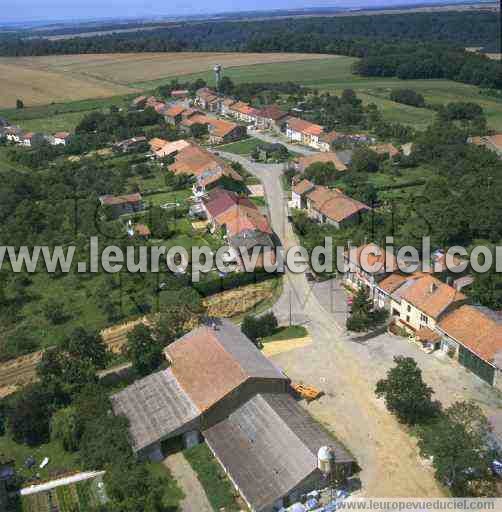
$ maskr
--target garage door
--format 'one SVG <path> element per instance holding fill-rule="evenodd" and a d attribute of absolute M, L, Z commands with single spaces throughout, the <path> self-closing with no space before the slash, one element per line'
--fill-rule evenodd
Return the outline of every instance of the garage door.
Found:
<path fill-rule="evenodd" d="M 474 373 L 482 379 L 491 385 L 493 385 L 495 370 L 493 367 L 480 359 L 462 346 L 460 346 L 459 355 L 459 362 L 465 367 Z"/>

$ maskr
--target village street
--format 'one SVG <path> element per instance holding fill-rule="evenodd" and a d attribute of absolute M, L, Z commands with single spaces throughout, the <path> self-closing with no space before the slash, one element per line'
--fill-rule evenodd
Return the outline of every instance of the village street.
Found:
<path fill-rule="evenodd" d="M 400 354 L 413 357 L 422 369 L 426 381 L 435 389 L 437 398 L 447 405 L 456 400 L 474 399 L 485 408 L 487 413 L 501 406 L 500 396 L 493 389 L 446 358 L 426 354 L 403 338 L 397 338 L 386 333 L 367 339 L 355 339 L 348 336 L 344 328 L 346 294 L 335 281 L 313 285 L 308 282 L 304 274 L 287 273 L 284 279 L 284 293 L 273 308 L 281 323 L 291 322 L 305 324 L 312 338 L 312 344 L 272 357 L 274 361 L 294 381 L 317 386 L 326 393 L 321 399 L 307 406 L 308 411 L 335 434 L 355 456 L 362 469 L 360 476 L 364 496 L 410 497 L 441 496 L 445 492 L 435 481 L 432 469 L 419 457 L 414 440 L 387 411 L 384 403 L 374 396 L 375 384 L 393 364 L 393 356 Z M 298 244 L 287 216 L 287 196 L 281 185 L 282 166 L 257 164 L 239 156 L 221 153 L 223 157 L 239 162 L 262 181 L 269 206 L 272 226 L 286 248 Z"/>

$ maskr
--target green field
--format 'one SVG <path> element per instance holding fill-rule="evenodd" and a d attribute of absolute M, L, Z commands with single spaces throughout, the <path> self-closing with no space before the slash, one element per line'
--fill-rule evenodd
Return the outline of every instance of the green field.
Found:
<path fill-rule="evenodd" d="M 433 111 L 426 109 L 420 109 L 393 102 L 388 99 L 391 89 L 404 87 L 411 88 L 423 94 L 429 104 L 442 104 L 453 101 L 471 101 L 480 104 L 483 108 L 489 124 L 494 129 L 502 130 L 502 100 L 481 95 L 478 87 L 468 85 L 448 80 L 400 80 L 396 78 L 369 78 L 352 75 L 351 70 L 355 58 L 342 56 L 337 59 L 256 65 L 224 69 L 224 74 L 237 83 L 250 82 L 266 82 L 289 81 L 331 92 L 338 93 L 345 88 L 353 88 L 365 103 L 374 103 L 378 105 L 385 117 L 390 121 L 401 122 L 423 128 L 435 117 Z M 204 73 L 180 76 L 179 80 L 205 79 L 210 85 L 214 85 L 214 77 L 212 71 Z M 170 82 L 172 78 L 133 84 L 148 89 Z"/>
<path fill-rule="evenodd" d="M 453 101 L 473 101 L 483 106 L 490 128 L 502 130 L 502 100 L 481 95 L 477 87 L 447 80 L 412 80 L 404 81 L 394 78 L 366 78 L 351 74 L 351 68 L 357 58 L 340 56 L 340 58 L 252 65 L 224 69 L 224 74 L 237 83 L 250 82 L 268 82 L 289 81 L 331 92 L 338 93 L 345 88 L 353 88 L 365 103 L 375 103 L 381 110 L 387 120 L 409 124 L 421 129 L 430 123 L 434 116 L 433 110 L 415 108 L 389 101 L 389 94 L 392 89 L 402 87 L 409 87 L 423 94 L 429 104 L 442 104 Z M 126 106 L 133 95 L 101 99 L 84 100 L 38 107 L 32 107 L 19 110 L 13 109 L 0 110 L 0 116 L 4 117 L 28 130 L 50 132 L 65 130 L 73 130 L 85 113 L 115 105 L 121 107 Z M 127 85 L 150 91 L 161 85 L 169 83 L 174 77 L 170 76 L 165 78 L 151 81 L 133 82 Z M 212 70 L 206 72 L 177 76 L 181 80 L 205 79 L 210 85 L 214 85 L 214 76 Z"/>
<path fill-rule="evenodd" d="M 38 131 L 46 133 L 53 133 L 57 131 L 73 131 L 84 115 L 92 111 L 105 109 L 114 106 L 125 108 L 134 95 L 129 95 L 125 96 L 117 96 L 108 98 L 83 100 L 48 105 L 44 106 L 28 107 L 21 109 L 0 109 L 0 117 L 5 117 L 11 123 L 20 125 L 23 129 L 33 131 Z"/>
<path fill-rule="evenodd" d="M 252 153 L 255 149 L 257 147 L 264 144 L 261 140 L 252 137 L 247 139 L 246 139 L 232 143 L 218 146 L 218 148 L 225 152 L 231 153 L 239 155 L 248 155 Z"/>

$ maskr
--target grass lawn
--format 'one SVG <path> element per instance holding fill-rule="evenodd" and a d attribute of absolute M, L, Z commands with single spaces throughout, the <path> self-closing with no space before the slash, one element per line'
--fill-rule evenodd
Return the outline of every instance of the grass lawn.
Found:
<path fill-rule="evenodd" d="M 254 149 L 260 145 L 263 145 L 263 141 L 252 137 L 247 139 L 216 147 L 216 149 L 221 149 L 222 151 L 231 153 L 239 155 L 248 155 L 252 153 Z"/>
<path fill-rule="evenodd" d="M 168 192 L 163 192 L 156 194 L 148 195 L 144 197 L 144 201 L 154 206 L 161 205 L 167 203 L 176 203 L 185 207 L 187 198 L 191 196 L 191 188 L 186 188 L 188 189 L 184 189 Z"/>
<path fill-rule="evenodd" d="M 225 475 L 221 467 L 205 443 L 204 443 L 184 451 L 184 455 L 196 473 L 215 512 L 219 512 L 223 507 L 227 512 L 240 510 L 234 499 L 235 491 L 232 485 Z"/>
<path fill-rule="evenodd" d="M 183 491 L 179 486 L 176 480 L 171 475 L 166 466 L 161 463 L 152 463 L 148 463 L 148 468 L 152 475 L 161 480 L 162 488 L 164 492 L 163 499 L 163 503 L 167 511 L 172 510 L 176 510 L 182 500 L 185 496 Z"/>
<path fill-rule="evenodd" d="M 34 448 L 14 442 L 8 435 L 0 436 L 0 452 L 9 457 L 14 458 L 16 471 L 21 477 L 30 480 L 38 473 L 43 481 L 52 478 L 69 471 L 79 470 L 78 459 L 76 454 L 65 452 L 62 446 L 59 442 L 51 442 Z M 36 464 L 32 469 L 28 469 L 24 466 L 24 462 L 29 456 L 33 456 L 36 460 Z M 39 465 L 45 457 L 49 457 L 49 464 L 44 468 L 40 470 Z"/>
<path fill-rule="evenodd" d="M 279 327 L 274 334 L 265 338 L 261 339 L 261 342 L 264 343 L 283 340 L 293 339 L 306 337 L 309 334 L 305 327 L 297 325 L 291 325 L 293 326 Z"/>

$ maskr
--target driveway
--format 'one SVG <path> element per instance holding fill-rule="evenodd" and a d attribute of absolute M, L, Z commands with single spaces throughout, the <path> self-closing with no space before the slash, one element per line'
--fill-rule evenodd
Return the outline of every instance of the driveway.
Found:
<path fill-rule="evenodd" d="M 163 462 L 183 490 L 185 497 L 181 503 L 181 512 L 214 512 L 210 504 L 203 488 L 197 476 L 181 451 L 167 457 Z"/>
<path fill-rule="evenodd" d="M 418 455 L 415 440 L 387 411 L 384 403 L 374 396 L 375 384 L 393 364 L 393 357 L 398 354 L 409 355 L 415 358 L 423 371 L 425 380 L 436 390 L 436 396 L 446 405 L 456 400 L 474 399 L 488 411 L 500 406 L 500 399 L 494 390 L 446 359 L 425 354 L 419 348 L 403 339 L 384 334 L 364 340 L 351 338 L 345 331 L 346 299 L 344 291 L 336 281 L 317 284 L 308 283 L 304 275 L 287 272 L 284 278 L 284 293 L 273 308 L 281 323 L 293 322 L 305 324 L 313 340 L 311 344 L 273 357 L 274 362 L 294 381 L 317 386 L 326 393 L 321 399 L 306 406 L 309 412 L 337 436 L 354 455 L 362 469 L 360 475 L 363 495 L 371 497 L 444 497 L 444 492 L 436 482 L 432 470 Z M 286 214 L 287 196 L 282 189 L 280 166 L 256 164 L 236 155 L 222 154 L 227 158 L 239 162 L 262 181 L 270 210 L 272 226 L 286 248 L 298 244 Z"/>

